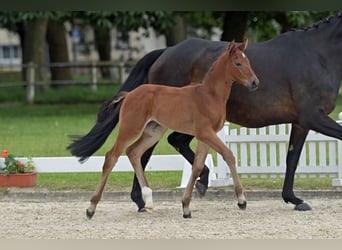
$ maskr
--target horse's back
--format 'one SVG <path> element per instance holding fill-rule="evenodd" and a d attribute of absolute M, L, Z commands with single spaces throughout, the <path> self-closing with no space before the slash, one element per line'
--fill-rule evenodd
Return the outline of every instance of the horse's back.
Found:
<path fill-rule="evenodd" d="M 202 80 L 192 74 L 196 74 L 197 66 L 202 68 L 200 69 L 202 78 L 211 65 L 217 58 L 220 55 L 226 50 L 228 43 L 224 42 L 217 42 L 194 38 L 190 38 L 174 46 L 167 48 L 151 67 L 149 75 L 149 82 L 161 83 L 165 85 L 181 87 L 195 81 Z"/>

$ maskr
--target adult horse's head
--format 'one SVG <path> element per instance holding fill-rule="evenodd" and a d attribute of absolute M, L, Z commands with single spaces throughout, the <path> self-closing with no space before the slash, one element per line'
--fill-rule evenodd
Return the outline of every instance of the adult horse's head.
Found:
<path fill-rule="evenodd" d="M 249 88 L 250 91 L 253 91 L 257 89 L 259 84 L 259 79 L 258 79 L 250 65 L 249 60 L 243 51 L 247 48 L 248 41 L 246 38 L 238 47 L 236 45 L 234 40 L 230 43 L 226 52 L 228 55 L 229 60 L 227 65 L 230 71 L 230 73 L 233 78 L 233 80 Z"/>

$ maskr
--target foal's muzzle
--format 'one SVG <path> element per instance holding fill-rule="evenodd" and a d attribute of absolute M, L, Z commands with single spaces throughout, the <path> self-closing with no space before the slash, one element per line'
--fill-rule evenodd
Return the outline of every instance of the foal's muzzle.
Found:
<path fill-rule="evenodd" d="M 253 80 L 251 81 L 250 81 L 248 85 L 249 91 L 253 91 L 257 90 L 259 85 L 259 81 L 257 80 Z"/>

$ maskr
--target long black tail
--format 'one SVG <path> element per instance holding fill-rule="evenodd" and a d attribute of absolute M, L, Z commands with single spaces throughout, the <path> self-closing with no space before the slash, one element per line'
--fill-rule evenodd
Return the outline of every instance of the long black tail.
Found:
<path fill-rule="evenodd" d="M 102 146 L 118 122 L 119 118 L 119 113 L 121 105 L 121 102 L 114 104 L 113 101 L 117 96 L 117 94 L 103 103 L 98 115 L 96 123 L 90 131 L 84 136 L 72 136 L 73 142 L 66 148 L 75 156 L 80 158 L 79 161 L 82 162 L 86 161 L 90 156 Z M 127 79 L 120 89 L 118 93 L 124 91 L 130 91 L 147 82 L 148 73 L 151 66 L 164 51 L 166 49 L 158 49 L 160 50 L 155 50 L 147 54 L 141 59 L 137 63 L 132 70 Z"/>

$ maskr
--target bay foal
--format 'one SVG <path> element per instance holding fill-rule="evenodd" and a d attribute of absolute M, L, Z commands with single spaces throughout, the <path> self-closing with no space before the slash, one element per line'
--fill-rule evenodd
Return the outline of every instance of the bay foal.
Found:
<path fill-rule="evenodd" d="M 229 97 L 233 82 L 237 82 L 254 91 L 258 86 L 259 81 L 250 66 L 248 59 L 244 53 L 248 43 L 246 39 L 241 45 L 236 46 L 234 41 L 230 43 L 228 49 L 213 63 L 201 84 L 191 84 L 185 87 L 179 88 L 148 84 L 141 86 L 130 92 L 123 92 L 113 101 L 113 105 L 123 99 L 119 121 L 119 130 L 116 142 L 111 150 L 106 153 L 101 180 L 96 191 L 92 196 L 90 205 L 86 212 L 89 219 L 94 215 L 96 207 L 102 195 L 107 178 L 115 165 L 119 157 L 125 151 L 133 167 L 141 187 L 146 210 L 151 212 L 153 208 L 152 193 L 141 165 L 142 154 L 159 140 L 168 128 L 175 131 L 193 135 L 197 138 L 198 142 L 190 179 L 184 193 L 182 201 L 184 218 L 191 218 L 191 213 L 189 208 L 193 187 L 196 180 L 203 168 L 206 156 L 210 147 L 221 154 L 229 167 L 233 180 L 239 207 L 244 209 L 247 205 L 242 185 L 237 174 L 235 159 L 232 153 L 215 133 L 223 127 L 225 119 L 226 103 Z"/>

